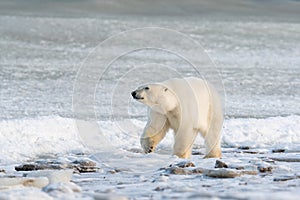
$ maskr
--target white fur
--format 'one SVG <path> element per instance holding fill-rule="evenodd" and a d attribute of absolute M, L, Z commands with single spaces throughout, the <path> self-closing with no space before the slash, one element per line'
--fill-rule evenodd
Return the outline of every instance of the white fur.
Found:
<path fill-rule="evenodd" d="M 183 158 L 190 158 L 192 146 L 196 136 L 200 132 L 203 137 L 204 137 L 206 146 L 206 158 L 211 157 L 221 157 L 220 139 L 223 119 L 222 109 L 220 99 L 216 92 L 211 85 L 201 79 L 190 77 L 192 78 L 178 79 L 171 79 L 164 82 L 142 86 L 137 89 L 133 95 L 135 99 L 149 107 L 148 114 L 148 122 L 141 137 L 141 144 L 146 154 L 153 151 L 157 145 L 164 137 L 166 133 L 170 128 L 174 130 L 175 136 L 175 141 L 173 149 L 173 154 Z"/>

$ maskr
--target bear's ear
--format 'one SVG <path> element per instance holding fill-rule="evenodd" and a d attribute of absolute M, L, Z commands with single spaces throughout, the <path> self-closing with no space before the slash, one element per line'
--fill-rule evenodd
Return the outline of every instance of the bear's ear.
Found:
<path fill-rule="evenodd" d="M 165 88 L 164 91 L 166 92 L 168 89 L 169 88 Z"/>

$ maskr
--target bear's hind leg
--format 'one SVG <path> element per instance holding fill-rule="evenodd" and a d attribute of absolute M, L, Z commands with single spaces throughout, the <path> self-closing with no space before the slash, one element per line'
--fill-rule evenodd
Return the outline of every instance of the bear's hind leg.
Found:
<path fill-rule="evenodd" d="M 221 145 L 215 144 L 215 147 L 211 148 L 212 147 L 209 147 L 205 156 L 203 157 L 206 158 L 220 158 L 222 157 L 221 148 L 219 146 Z M 208 144 L 207 146 L 209 146 Z"/>
<path fill-rule="evenodd" d="M 214 122 L 214 124 L 212 124 L 207 134 L 205 134 L 205 135 L 206 154 L 204 158 L 220 158 L 222 157 L 221 148 L 221 143 L 220 145 L 221 140 L 221 136 L 222 122 Z"/>
<path fill-rule="evenodd" d="M 209 127 L 205 136 L 206 152 L 206 156 L 203 158 L 220 158 L 222 157 L 221 148 L 221 137 L 223 121 L 222 103 L 221 102 L 216 91 L 212 90 L 211 91 L 212 107 L 210 108 L 211 110 L 211 116 L 210 114 L 211 119 L 209 119 Z"/>

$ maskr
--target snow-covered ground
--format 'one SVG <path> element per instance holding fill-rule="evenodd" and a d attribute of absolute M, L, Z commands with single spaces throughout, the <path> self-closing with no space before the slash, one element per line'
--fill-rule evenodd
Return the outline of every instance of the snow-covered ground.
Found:
<path fill-rule="evenodd" d="M 164 12 L 161 8 L 152 13 L 148 10 L 146 15 L 136 11 L 130 14 L 132 8 L 114 1 L 110 4 L 98 1 L 96 6 L 85 7 L 88 11 L 82 11 L 81 6 L 86 4 L 75 3 L 63 12 L 69 1 L 63 1 L 61 8 L 57 2 L 47 9 L 32 1 L 25 5 L 17 0 L 0 2 L 0 183 L 0 199 L 162 199 L 180 198 L 203 199 L 298 199 L 300 184 L 300 48 L 300 25 L 295 11 L 299 3 L 295 1 L 286 1 L 285 7 L 273 1 L 266 1 L 262 4 L 250 0 L 243 6 L 234 0 L 223 6 L 224 11 L 214 15 L 221 7 L 207 2 L 201 7 L 184 5 L 179 9 L 177 1 Z M 130 90 L 145 82 L 177 76 L 204 76 L 211 80 L 210 75 L 218 77 L 217 83 L 222 83 L 225 111 L 225 118 L 222 139 L 223 160 L 238 176 L 234 178 L 211 178 L 206 172 L 215 168 L 216 159 L 202 159 L 204 150 L 203 139 L 199 136 L 196 140 L 191 160 L 196 166 L 183 168 L 185 175 L 173 175 L 169 166 L 178 164 L 183 160 L 171 155 L 173 140 L 171 130 L 154 153 L 145 155 L 140 151 L 139 137 L 146 122 L 146 107 L 130 99 Z M 215 69 L 201 67 L 200 73 L 175 52 L 164 51 L 147 47 L 121 55 L 110 64 L 106 71 L 97 56 L 111 57 L 123 49 L 128 49 L 144 39 L 118 41 L 107 51 L 98 45 L 106 39 L 121 32 L 144 27 L 161 27 L 179 32 L 201 44 L 204 50 L 197 60 L 211 58 L 215 64 Z M 57 163 L 69 169 L 31 172 L 15 171 L 15 167 L 23 163 L 46 163 Z M 97 164 L 96 172 L 71 174 L 67 163 L 73 163 L 79 159 L 87 159 Z M 160 32 L 157 43 L 173 42 L 169 48 L 192 52 L 196 48 L 185 41 L 174 38 L 167 38 Z M 93 94 L 89 96 L 90 87 L 75 89 L 79 80 L 92 87 Z M 98 133 L 95 141 L 84 138 L 91 133 Z M 146 10 L 151 6 L 142 1 L 137 7 Z M 203 173 L 188 173 L 197 168 L 206 169 Z M 86 66 L 94 66 L 85 74 L 81 75 Z M 262 12 L 268 7 L 274 11 Z M 92 150 L 90 142 L 98 148 Z M 102 13 L 96 13 L 98 7 Z M 165 6 L 162 2 L 158 7 Z"/>
<path fill-rule="evenodd" d="M 76 159 L 87 158 L 97 163 L 98 172 L 74 174 L 71 180 L 77 185 L 59 184 L 51 184 L 42 190 L 34 187 L 14 186 L 9 187 L 2 182 L 1 196 L 5 199 L 33 199 L 51 199 L 52 197 L 60 199 L 69 198 L 91 199 L 112 198 L 122 199 L 128 198 L 139 199 L 184 198 L 197 199 L 201 198 L 260 199 L 270 198 L 275 199 L 285 198 L 290 199 L 295 199 L 299 196 L 300 138 L 300 116 L 289 116 L 287 117 L 275 117 L 263 119 L 247 118 L 229 119 L 225 120 L 222 142 L 223 157 L 222 161 L 230 165 L 240 167 L 257 172 L 259 166 L 272 167 L 270 172 L 260 172 L 255 175 L 242 175 L 233 179 L 211 178 L 202 174 L 178 175 L 171 174 L 162 168 L 166 168 L 170 165 L 185 161 L 174 156 L 171 156 L 173 139 L 171 131 L 158 147 L 155 153 L 145 155 L 141 153 L 138 136 L 141 132 L 146 122 L 137 120 L 117 122 L 105 121 L 99 122 L 103 137 L 99 144 L 107 144 L 93 152 L 85 147 L 77 131 L 75 120 L 58 117 L 43 117 L 36 119 L 26 119 L 2 121 L 0 125 L 1 135 L 1 149 L 0 168 L 5 170 L 0 177 L 14 176 L 19 177 L 29 172 L 16 172 L 13 168 L 21 163 L 45 162 L 49 159 L 52 163 L 63 161 L 69 163 Z M 194 154 L 190 160 L 195 164 L 196 168 L 214 169 L 216 159 L 202 159 L 204 151 L 203 139 L 199 137 L 196 141 L 193 150 Z M 124 132 L 124 127 L 131 127 L 133 122 L 136 126 L 131 133 Z M 123 126 L 120 130 L 120 122 Z M 45 177 L 42 173 L 39 177 Z"/>
<path fill-rule="evenodd" d="M 53 155 L 63 155 L 68 153 L 75 154 L 83 153 L 89 151 L 85 145 L 85 141 L 82 141 L 81 136 L 78 132 L 78 128 L 75 120 L 67 118 L 48 116 L 50 117 L 42 117 L 34 119 L 25 119 L 1 121 L 0 124 L 1 136 L 0 165 L 11 164 L 27 161 L 39 157 L 45 157 Z M 236 148 L 242 146 L 251 148 L 280 149 L 284 149 L 291 152 L 299 150 L 300 146 L 300 116 L 289 116 L 287 117 L 274 117 L 262 119 L 249 118 L 229 119 L 225 121 L 223 126 L 222 147 L 227 148 Z M 106 152 L 108 147 L 116 151 L 121 149 L 129 152 L 140 149 L 139 136 L 147 122 L 133 119 L 135 120 L 126 120 L 118 122 L 106 121 L 99 122 L 99 127 L 101 131 L 102 139 L 98 144 L 106 144 L 98 148 Z M 158 146 L 157 152 L 164 154 L 171 154 L 173 141 L 172 132 L 170 131 L 165 139 Z M 204 148 L 203 140 L 199 135 L 194 146 L 195 149 Z M 135 124 L 134 128 L 131 124 Z"/>

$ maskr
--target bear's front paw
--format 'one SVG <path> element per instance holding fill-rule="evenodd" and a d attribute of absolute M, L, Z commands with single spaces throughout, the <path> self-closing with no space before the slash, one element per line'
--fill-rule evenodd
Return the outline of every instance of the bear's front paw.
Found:
<path fill-rule="evenodd" d="M 140 142 L 141 142 L 141 145 L 144 151 L 144 153 L 148 154 L 149 153 L 153 152 L 155 148 L 153 144 L 153 141 L 149 138 L 142 138 Z"/>
<path fill-rule="evenodd" d="M 152 146 L 151 146 L 144 152 L 146 153 L 150 153 L 154 151 L 154 147 Z"/>

